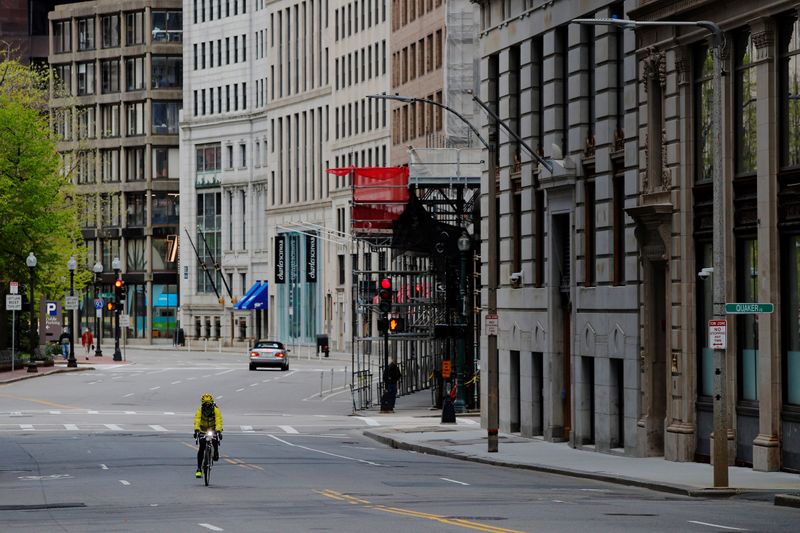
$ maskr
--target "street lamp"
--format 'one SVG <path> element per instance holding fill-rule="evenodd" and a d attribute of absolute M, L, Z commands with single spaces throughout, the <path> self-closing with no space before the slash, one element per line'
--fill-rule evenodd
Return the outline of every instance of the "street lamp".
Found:
<path fill-rule="evenodd" d="M 36 321 L 35 314 L 34 291 L 34 270 L 37 264 L 37 259 L 32 251 L 26 259 L 26 265 L 28 266 L 30 274 L 30 332 L 29 336 L 30 346 L 30 353 L 27 372 L 32 373 L 39 372 L 35 362 L 36 342 Z"/>
<path fill-rule="evenodd" d="M 115 302 L 113 318 L 114 330 L 114 346 L 113 361 L 122 361 L 122 356 L 119 344 L 120 331 L 119 324 L 119 317 L 121 302 Z M 121 268 L 121 263 L 119 257 L 114 257 L 112 261 L 112 266 L 115 276 L 115 280 L 119 279 L 119 275 Z"/>
<path fill-rule="evenodd" d="M 713 65 L 713 105 L 711 118 L 712 126 L 712 144 L 714 152 L 713 164 L 712 203 L 716 222 L 713 229 L 713 285 L 712 294 L 714 319 L 725 320 L 724 306 L 725 300 L 725 269 L 723 249 L 727 222 L 727 215 L 723 199 L 724 184 L 722 170 L 723 165 L 721 135 L 722 123 L 722 66 L 721 51 L 724 39 L 723 33 L 717 24 L 711 21 L 638 21 L 626 19 L 573 19 L 574 23 L 597 25 L 612 25 L 627 29 L 652 26 L 697 27 L 708 30 L 711 34 L 711 42 Z M 728 487 L 728 440 L 726 402 L 727 363 L 725 349 L 714 349 L 714 387 L 713 418 L 714 436 L 713 467 L 714 487 Z"/>
<path fill-rule="evenodd" d="M 457 247 L 460 253 L 460 301 L 461 305 L 460 314 L 460 324 L 463 325 L 467 324 L 467 255 L 471 248 L 471 240 L 465 229 L 457 240 Z M 458 337 L 457 366 L 456 371 L 457 387 L 456 391 L 457 397 L 454 405 L 456 412 L 463 413 L 466 409 L 465 391 L 464 387 L 465 379 L 466 350 L 467 336 L 467 332 L 463 331 Z"/>
<path fill-rule="evenodd" d="M 101 345 L 103 322 L 102 324 L 103 308 L 102 304 L 95 312 L 95 332 L 97 336 L 96 343 L 95 357 L 102 357 L 102 352 Z M 99 297 L 98 293 L 99 289 L 100 276 L 103 271 L 103 266 L 98 260 L 93 266 L 93 271 L 95 275 L 95 281 L 94 285 L 95 293 L 95 302 Z"/>
<path fill-rule="evenodd" d="M 67 364 L 68 367 L 77 367 L 77 362 L 75 358 L 74 343 L 75 345 L 75 318 L 76 310 L 70 308 L 69 312 L 70 318 L 70 343 L 69 356 Z M 74 256 L 71 256 L 67 264 L 70 275 L 70 296 L 74 297 L 74 273 L 77 267 L 77 262 Z"/>

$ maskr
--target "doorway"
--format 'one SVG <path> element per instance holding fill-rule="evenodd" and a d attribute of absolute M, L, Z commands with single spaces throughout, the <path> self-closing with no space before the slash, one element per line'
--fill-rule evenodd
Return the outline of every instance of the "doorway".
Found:
<path fill-rule="evenodd" d="M 532 372 L 531 376 L 532 404 L 532 435 L 543 435 L 544 405 L 543 353 L 541 352 L 532 352 Z"/>
<path fill-rule="evenodd" d="M 521 403 L 520 378 L 520 352 L 516 350 L 510 350 L 509 375 L 510 380 L 509 395 L 510 413 L 509 411 L 510 433 L 520 432 L 521 424 L 520 425 Z"/>
<path fill-rule="evenodd" d="M 650 355 L 648 368 L 650 376 L 648 390 L 650 397 L 650 405 L 646 423 L 648 455 L 653 456 L 664 455 L 664 438 L 667 398 L 667 325 L 665 292 L 666 282 L 666 263 L 662 261 L 650 261 L 651 278 L 649 285 L 652 297 L 649 301 L 647 326 L 649 331 L 647 349 Z"/>
<path fill-rule="evenodd" d="M 609 358 L 610 368 L 610 441 L 609 448 L 624 448 L 625 444 L 625 422 L 624 383 L 624 370 L 623 359 Z"/>

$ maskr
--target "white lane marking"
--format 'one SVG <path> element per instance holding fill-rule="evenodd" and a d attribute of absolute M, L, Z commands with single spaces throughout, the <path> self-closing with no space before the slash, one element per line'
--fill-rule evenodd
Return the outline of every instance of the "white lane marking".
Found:
<path fill-rule="evenodd" d="M 456 423 L 463 425 L 477 425 L 480 423 L 472 419 L 466 418 L 458 418 Z"/>
<path fill-rule="evenodd" d="M 104 470 L 108 470 L 108 469 L 107 465 L 103 464 L 100 464 L 101 469 Z"/>
<path fill-rule="evenodd" d="M 207 523 L 198 523 L 198 525 L 204 528 L 208 529 L 212 531 L 223 531 L 225 530 L 221 528 Z"/>
<path fill-rule="evenodd" d="M 727 530 L 748 531 L 746 529 L 716 524 L 703 522 L 699 521 L 690 520 L 687 522 L 699 525 L 714 527 Z"/>
<path fill-rule="evenodd" d="M 291 426 L 285 425 L 283 425 L 277 426 L 286 433 L 289 434 L 297 434 L 299 433 L 296 429 Z"/>
<path fill-rule="evenodd" d="M 125 395 L 122 397 L 126 398 L 134 395 L 134 393 L 130 393 Z"/>
<path fill-rule="evenodd" d="M 296 444 L 291 443 L 280 438 L 274 435 L 270 434 L 269 437 L 289 446 L 294 447 L 317 453 L 351 461 L 359 462 L 373 466 L 384 466 L 384 465 L 370 461 L 341 455 Z"/>
<path fill-rule="evenodd" d="M 165 431 L 169 431 L 163 427 L 159 425 L 149 425 L 149 427 L 156 431 L 167 432 Z"/>
<path fill-rule="evenodd" d="M 240 388 L 235 391 L 236 392 L 240 392 L 246 389 L 242 388 Z"/>
<path fill-rule="evenodd" d="M 134 415 L 137 413 L 134 411 L 124 411 L 124 414 L 129 415 Z"/>
<path fill-rule="evenodd" d="M 175 415 L 175 412 L 165 412 L 162 414 L 167 415 Z"/>
<path fill-rule="evenodd" d="M 95 410 L 89 410 L 88 409 L 87 414 L 99 414 L 99 412 Z"/>
<path fill-rule="evenodd" d="M 458 484 L 466 486 L 467 486 L 471 485 L 468 483 L 455 480 L 449 478 L 441 477 L 442 480 Z"/>
<path fill-rule="evenodd" d="M 64 424 L 64 428 L 67 430 L 72 431 L 77 431 L 78 429 L 77 425 L 73 424 Z"/>
<path fill-rule="evenodd" d="M 270 379 L 266 379 L 262 380 L 262 383 L 266 383 L 270 381 L 271 381 L 271 377 Z"/>
<path fill-rule="evenodd" d="M 220 395 L 218 396 L 217 397 L 218 400 L 223 398 L 223 395 Z"/>
<path fill-rule="evenodd" d="M 252 432 L 254 431 L 252 426 L 247 425 L 244 425 L 240 426 L 241 430 L 245 432 Z"/>
<path fill-rule="evenodd" d="M 109 430 L 118 431 L 122 431 L 122 428 L 119 426 L 115 424 L 104 424 Z"/>
<path fill-rule="evenodd" d="M 552 502 L 557 503 L 567 503 L 567 502 L 560 500 L 552 500 Z"/>
<path fill-rule="evenodd" d="M 188 376 L 187 381 L 191 381 L 196 379 L 196 377 L 189 377 Z"/>
<path fill-rule="evenodd" d="M 34 429 L 33 425 L 29 424 L 20 424 L 20 428 L 24 430 L 32 430 Z"/>
<path fill-rule="evenodd" d="M 168 370 L 168 369 L 164 368 L 166 369 L 155 370 L 157 371 L 147 372 L 148 376 L 149 375 L 160 373 L 162 373 Z"/>
<path fill-rule="evenodd" d="M 126 486 L 130 485 L 130 482 L 126 480 L 119 480 L 120 483 Z"/>
<path fill-rule="evenodd" d="M 11 417 L 19 417 L 23 416 L 21 411 L 17 411 L 15 412 L 10 412 L 9 415 Z"/>
<path fill-rule="evenodd" d="M 154 391 L 152 390 L 157 390 L 161 388 L 160 386 L 154 386 L 156 387 L 152 387 L 148 390 Z"/>
<path fill-rule="evenodd" d="M 230 372 L 232 372 L 236 369 L 231 369 L 227 370 L 224 371 L 220 372 L 219 372 L 213 375 L 219 376 Z"/>
<path fill-rule="evenodd" d="M 354 417 L 357 419 L 361 420 L 370 426 L 380 426 L 380 424 L 377 420 L 367 417 Z"/>
<path fill-rule="evenodd" d="M 179 380 L 171 382 L 171 385 L 175 385 L 181 383 L 181 380 Z"/>
<path fill-rule="evenodd" d="M 53 410 L 49 411 L 49 414 L 54 415 L 60 415 L 61 413 L 61 411 L 57 410 Z"/>
<path fill-rule="evenodd" d="M 253 383 L 248 386 L 252 387 L 257 386 L 260 384 L 258 383 Z"/>

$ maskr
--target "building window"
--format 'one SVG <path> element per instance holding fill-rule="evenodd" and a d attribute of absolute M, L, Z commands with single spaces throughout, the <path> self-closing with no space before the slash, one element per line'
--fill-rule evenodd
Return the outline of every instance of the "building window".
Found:
<path fill-rule="evenodd" d="M 625 181 L 623 172 L 614 175 L 612 179 L 613 194 L 612 205 L 613 260 L 612 285 L 623 285 L 625 281 L 625 191 L 624 187 Z"/>
<path fill-rule="evenodd" d="M 157 101 L 152 101 L 152 121 L 151 125 L 153 134 L 163 135 L 168 134 L 172 134 L 176 135 L 178 132 L 178 114 L 181 107 L 178 101 L 161 102 Z"/>
<path fill-rule="evenodd" d="M 239 147 L 240 157 L 240 161 L 239 168 L 246 168 L 247 166 L 246 149 L 246 145 L 244 144 L 240 144 Z"/>
<path fill-rule="evenodd" d="M 71 52 L 71 20 L 65 20 L 61 21 L 53 21 L 53 45 L 55 53 Z"/>
<path fill-rule="evenodd" d="M 345 255 L 340 253 L 337 257 L 338 261 L 338 285 L 344 285 L 346 276 L 345 261 Z"/>
<path fill-rule="evenodd" d="M 712 122 L 713 88 L 713 58 L 711 49 L 705 45 L 697 48 L 695 55 L 694 73 L 695 125 L 694 129 L 695 137 L 695 181 L 700 182 L 711 182 L 713 170 Z"/>
<path fill-rule="evenodd" d="M 101 63 L 101 92 L 104 94 L 120 92 L 120 64 L 118 59 L 102 60 Z"/>
<path fill-rule="evenodd" d="M 77 19 L 78 45 L 78 50 L 81 51 L 95 49 L 95 21 L 94 17 Z"/>
<path fill-rule="evenodd" d="M 144 11 L 138 11 L 126 13 L 126 45 L 135 45 L 144 43 Z"/>
<path fill-rule="evenodd" d="M 58 140 L 63 141 L 69 141 L 72 137 L 71 111 L 67 108 L 56 108 L 53 112 L 53 126 L 54 132 Z M 69 168 L 66 164 L 64 168 Z"/>
<path fill-rule="evenodd" d="M 104 138 L 117 137 L 120 135 L 119 125 L 120 123 L 120 104 L 102 104 L 100 107 L 100 128 L 101 126 L 100 136 Z"/>
<path fill-rule="evenodd" d="M 104 227 L 119 227 L 121 219 L 121 194 L 103 194 L 100 196 L 101 208 L 101 225 Z"/>
<path fill-rule="evenodd" d="M 782 109 L 779 114 L 781 142 L 781 163 L 783 167 L 792 167 L 800 165 L 800 21 L 796 15 L 791 15 L 781 28 L 780 35 L 780 48 L 779 77 L 780 89 L 778 94 L 783 95 L 780 102 Z"/>
<path fill-rule="evenodd" d="M 704 280 L 700 279 L 697 284 L 697 322 L 696 331 L 698 352 L 697 393 L 699 397 L 706 397 L 710 399 L 713 395 L 714 368 L 713 355 L 713 349 L 709 346 L 708 323 L 713 317 L 713 302 L 712 298 L 713 284 L 713 278 L 709 277 Z M 697 242 L 696 265 L 695 270 L 699 272 L 702 268 L 712 267 L 712 244 L 708 242 Z"/>
<path fill-rule="evenodd" d="M 157 226 L 170 226 L 178 224 L 178 195 L 175 193 L 165 193 L 152 193 L 151 198 L 152 225 Z"/>
<path fill-rule="evenodd" d="M 133 57 L 126 59 L 126 90 L 131 91 L 144 89 L 144 57 Z"/>
<path fill-rule="evenodd" d="M 64 96 L 72 96 L 71 64 L 65 64 L 53 65 L 54 85 L 55 97 Z"/>
<path fill-rule="evenodd" d="M 784 374 L 783 378 L 784 386 L 784 403 L 793 406 L 800 406 L 800 318 L 800 266 L 800 235 L 791 235 L 786 240 L 784 247 L 784 254 L 787 279 L 784 288 L 784 301 L 788 308 L 784 312 L 784 331 L 785 329 L 783 364 Z"/>
<path fill-rule="evenodd" d="M 101 25 L 102 47 L 107 48 L 119 47 L 120 42 L 119 25 L 119 15 L 109 15 L 101 17 Z"/>
<path fill-rule="evenodd" d="M 84 62 L 77 64 L 77 95 L 79 96 L 95 94 L 95 62 Z"/>
<path fill-rule="evenodd" d="M 757 314 L 746 314 L 737 317 L 738 343 L 738 367 L 739 401 L 758 402 L 758 327 Z M 739 296 L 738 302 L 756 302 L 758 293 L 758 242 L 754 239 L 739 240 L 739 245 L 737 261 L 737 288 Z"/>
<path fill-rule="evenodd" d="M 145 158 L 145 151 L 144 147 L 136 147 L 132 148 L 126 148 L 126 181 L 130 182 L 135 181 L 143 181 L 145 178 L 145 168 L 144 164 Z"/>
<path fill-rule="evenodd" d="M 146 193 L 129 193 L 126 198 L 127 212 L 127 216 L 126 218 L 128 227 L 141 227 L 146 226 L 148 222 L 147 209 L 147 197 Z"/>
<path fill-rule="evenodd" d="M 180 88 L 182 85 L 182 56 L 153 56 L 151 60 L 152 78 L 152 88 L 156 89 L 161 88 Z"/>
<path fill-rule="evenodd" d="M 215 172 L 221 169 L 221 143 L 211 143 L 213 144 L 198 145 L 196 148 L 196 173 L 209 172 Z"/>
<path fill-rule="evenodd" d="M 750 173 L 756 171 L 757 137 L 757 89 L 755 61 L 755 47 L 749 31 L 739 33 L 736 37 L 734 46 L 736 75 L 735 82 L 735 90 L 736 104 L 734 108 L 734 122 L 736 130 L 735 147 L 736 158 L 735 162 L 737 174 Z"/>
<path fill-rule="evenodd" d="M 93 184 L 96 182 L 95 175 L 95 152 L 90 150 L 91 151 L 82 151 L 77 154 L 77 180 L 78 184 Z"/>
<path fill-rule="evenodd" d="M 179 156 L 177 147 L 153 147 L 151 151 L 152 153 L 152 173 L 153 179 L 179 179 L 179 174 L 178 170 L 179 164 Z"/>
<path fill-rule="evenodd" d="M 586 181 L 584 185 L 584 282 L 584 286 L 594 286 L 596 279 L 596 269 L 595 240 L 596 236 L 595 227 L 595 185 L 594 181 Z"/>
<path fill-rule="evenodd" d="M 106 183 L 115 183 L 120 181 L 120 156 L 119 149 L 106 149 L 100 151 L 101 155 L 101 182 Z"/>
<path fill-rule="evenodd" d="M 202 232 L 209 249 L 204 246 L 198 248 L 198 261 L 196 275 L 198 293 L 212 293 L 214 286 L 219 286 L 221 282 L 220 271 L 212 268 L 206 272 L 205 265 L 213 265 L 212 254 L 215 259 L 221 257 L 221 219 L 222 203 L 220 191 L 197 194 L 197 215 L 196 226 L 198 231 Z M 203 240 L 200 236 L 196 235 L 197 240 Z M 213 285 L 211 280 L 209 276 L 213 277 Z"/>
<path fill-rule="evenodd" d="M 545 224 L 544 205 L 544 191 L 538 190 L 534 193 L 535 213 L 534 225 L 535 237 L 535 287 L 544 287 L 545 271 L 544 267 L 545 259 L 545 249 L 544 238 L 545 232 L 544 228 Z"/>
<path fill-rule="evenodd" d="M 182 11 L 154 11 L 152 13 L 152 42 L 174 42 L 178 43 L 182 42 Z"/>
<path fill-rule="evenodd" d="M 520 272 L 522 268 L 522 201 L 521 184 L 519 179 L 513 179 L 511 187 L 511 234 L 512 272 Z"/>
<path fill-rule="evenodd" d="M 127 136 L 143 135 L 145 134 L 144 121 L 144 102 L 126 103 L 127 131 Z"/>
<path fill-rule="evenodd" d="M 84 107 L 80 107 L 76 109 L 76 114 L 78 121 L 78 138 L 79 140 L 95 138 L 96 134 L 95 125 L 96 127 L 96 108 L 93 106 L 86 106 Z"/>

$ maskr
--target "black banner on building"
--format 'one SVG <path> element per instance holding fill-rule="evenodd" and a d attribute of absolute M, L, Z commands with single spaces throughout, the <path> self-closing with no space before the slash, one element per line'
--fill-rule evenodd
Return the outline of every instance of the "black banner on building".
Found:
<path fill-rule="evenodd" d="M 317 236 L 306 234 L 306 282 L 311 283 L 317 283 Z"/>
<path fill-rule="evenodd" d="M 285 259 L 285 238 L 282 234 L 275 237 L 275 283 L 283 284 L 286 280 Z"/>

